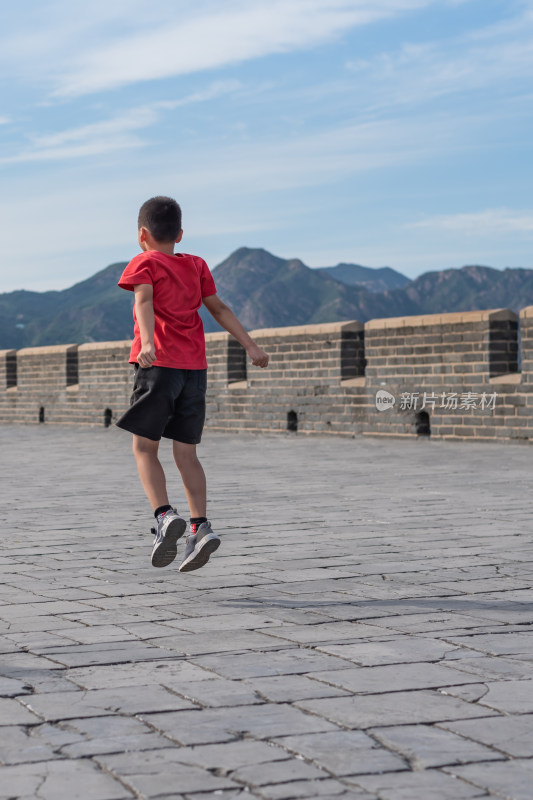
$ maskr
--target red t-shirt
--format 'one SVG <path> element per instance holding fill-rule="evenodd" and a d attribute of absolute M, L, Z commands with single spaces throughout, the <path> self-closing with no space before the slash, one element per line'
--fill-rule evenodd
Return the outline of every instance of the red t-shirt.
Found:
<path fill-rule="evenodd" d="M 205 353 L 205 339 L 202 321 L 198 313 L 204 297 L 216 294 L 215 283 L 206 262 L 200 257 L 181 253 L 169 255 L 153 249 L 142 253 L 132 259 L 124 271 L 118 283 L 119 287 L 131 291 L 139 284 L 151 284 L 153 288 L 153 302 L 155 322 L 154 339 L 156 354 L 155 366 L 188 369 L 205 369 L 207 365 Z M 130 354 L 130 363 L 136 363 L 141 347 L 139 326 L 134 307 L 134 338 Z"/>

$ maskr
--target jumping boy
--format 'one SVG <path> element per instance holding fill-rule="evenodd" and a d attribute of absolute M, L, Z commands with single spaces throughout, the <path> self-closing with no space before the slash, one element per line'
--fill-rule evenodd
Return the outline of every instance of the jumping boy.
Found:
<path fill-rule="evenodd" d="M 153 509 L 157 524 L 151 558 L 153 567 L 166 567 L 177 556 L 177 541 L 185 532 L 187 523 L 169 503 L 164 472 L 158 457 L 159 442 L 162 436 L 173 440 L 173 456 L 181 476 L 190 512 L 190 530 L 180 571 L 191 571 L 203 567 L 220 544 L 220 539 L 207 519 L 205 474 L 196 453 L 196 445 L 200 442 L 204 423 L 207 366 L 203 325 L 198 312 L 203 303 L 216 321 L 240 342 L 255 366 L 266 367 L 270 358 L 249 336 L 235 315 L 217 296 L 214 280 L 205 261 L 197 256 L 174 252 L 174 245 L 182 240 L 181 209 L 174 199 L 155 196 L 143 204 L 138 216 L 138 241 L 142 252 L 128 264 L 118 283 L 120 287 L 135 293 L 134 315 L 134 337 L 129 360 L 134 365 L 135 375 L 130 407 L 117 422 L 118 426 L 133 433 L 133 451 L 142 485 Z"/>

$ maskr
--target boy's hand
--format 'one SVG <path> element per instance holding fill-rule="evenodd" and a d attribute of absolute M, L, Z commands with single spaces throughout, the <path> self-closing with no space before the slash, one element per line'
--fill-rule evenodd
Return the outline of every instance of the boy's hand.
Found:
<path fill-rule="evenodd" d="M 258 366 L 262 368 L 266 368 L 269 362 L 269 355 L 265 352 L 255 344 L 252 344 L 247 350 L 248 354 L 251 359 L 254 366 Z"/>
<path fill-rule="evenodd" d="M 267 367 L 269 360 L 269 355 L 256 345 L 230 308 L 224 304 L 216 294 L 214 294 L 203 298 L 203 303 L 208 310 L 217 322 L 235 338 L 246 350 L 254 365 L 263 368 Z"/>
<path fill-rule="evenodd" d="M 137 360 L 141 368 L 147 368 L 151 367 L 156 358 L 155 346 L 151 343 L 141 345 L 141 349 L 138 356 Z"/>

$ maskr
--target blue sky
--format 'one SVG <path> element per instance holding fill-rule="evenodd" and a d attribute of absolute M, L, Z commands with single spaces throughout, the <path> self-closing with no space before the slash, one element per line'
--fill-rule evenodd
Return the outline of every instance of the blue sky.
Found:
<path fill-rule="evenodd" d="M 114 261 L 127 260 L 136 254 L 136 220 L 139 204 L 156 193 L 174 195 L 184 209 L 183 251 L 201 254 L 213 267 L 239 246 L 263 247 L 282 257 L 298 257 L 312 267 L 347 261 L 375 267 L 389 265 L 412 277 L 427 271 L 471 264 L 533 267 L 532 129 L 533 107 L 533 0 L 224 0 L 92 0 L 87 5 L 58 0 L 27 0 L 3 7 L 0 37 L 0 207 L 3 238 L 0 260 L 0 289 L 61 289 L 87 277 Z"/>

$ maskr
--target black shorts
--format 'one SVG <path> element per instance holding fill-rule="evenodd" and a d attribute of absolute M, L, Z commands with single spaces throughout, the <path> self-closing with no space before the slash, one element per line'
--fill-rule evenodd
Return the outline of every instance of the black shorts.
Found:
<path fill-rule="evenodd" d="M 164 437 L 188 444 L 196 444 L 200 442 L 205 420 L 207 369 L 195 370 L 179 369 L 156 366 L 141 368 L 136 363 L 133 390 L 129 408 L 117 422 L 117 426 L 137 435 L 156 441 Z"/>

